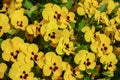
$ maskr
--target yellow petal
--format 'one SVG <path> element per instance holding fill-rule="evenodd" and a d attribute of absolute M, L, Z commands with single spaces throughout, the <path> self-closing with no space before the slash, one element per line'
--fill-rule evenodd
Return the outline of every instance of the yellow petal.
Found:
<path fill-rule="evenodd" d="M 51 73 L 50 66 L 46 65 L 43 67 L 43 74 L 46 76 L 50 76 Z"/>
<path fill-rule="evenodd" d="M 30 52 L 37 53 L 38 51 L 38 46 L 35 44 L 30 44 L 28 48 L 29 53 Z"/>
<path fill-rule="evenodd" d="M 85 15 L 85 12 L 83 7 L 78 7 L 77 12 L 78 14 L 82 16 Z"/>
<path fill-rule="evenodd" d="M 0 13 L 0 22 L 6 22 L 6 24 L 9 20 L 8 16 L 2 13 Z"/>
<path fill-rule="evenodd" d="M 63 49 L 63 38 L 64 37 L 60 38 L 59 42 L 56 48 L 56 50 L 57 54 L 62 55 L 64 54 Z"/>

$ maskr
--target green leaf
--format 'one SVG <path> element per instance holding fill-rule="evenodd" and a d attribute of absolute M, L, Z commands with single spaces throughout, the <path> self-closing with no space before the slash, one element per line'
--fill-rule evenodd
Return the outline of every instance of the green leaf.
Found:
<path fill-rule="evenodd" d="M 74 30 L 75 27 L 75 23 L 71 22 L 69 23 Z"/>
<path fill-rule="evenodd" d="M 97 70 L 95 69 L 87 69 L 87 72 L 96 74 L 97 72 Z"/>
<path fill-rule="evenodd" d="M 91 76 L 86 76 L 85 75 L 84 80 L 91 80 L 90 77 Z"/>
<path fill-rule="evenodd" d="M 119 7 L 120 9 L 120 3 L 119 5 L 115 7 L 112 11 L 112 12 L 114 15 L 117 11 Z"/>
<path fill-rule="evenodd" d="M 27 0 L 25 0 L 23 4 L 23 8 L 24 6 L 25 8 L 30 9 L 32 6 L 33 8 L 33 6 L 32 2 L 31 2 Z"/>
<path fill-rule="evenodd" d="M 81 47 L 77 47 L 75 50 L 75 52 L 79 52 L 81 49 Z"/>
<path fill-rule="evenodd" d="M 82 19 L 80 23 L 77 25 L 79 25 L 78 29 L 78 33 L 85 25 L 86 24 L 84 19 Z"/>
<path fill-rule="evenodd" d="M 43 13 L 42 12 L 45 7 L 44 6 L 44 5 L 41 4 L 39 8 L 39 12 Z"/>
<path fill-rule="evenodd" d="M 104 12 L 106 9 L 108 5 L 108 3 L 103 4 L 98 10 L 101 12 Z"/>
<path fill-rule="evenodd" d="M 26 13 L 28 17 L 31 18 L 32 11 L 28 10 L 25 10 L 25 15 Z"/>
<path fill-rule="evenodd" d="M 9 33 L 9 34 L 14 35 L 16 32 L 16 28 L 15 30 L 14 28 L 10 30 Z"/>
<path fill-rule="evenodd" d="M 80 48 L 86 50 L 88 50 L 88 45 L 86 45 L 82 44 Z"/>
<path fill-rule="evenodd" d="M 15 35 L 23 39 L 25 39 L 25 32 L 21 30 L 18 30 L 18 33 Z"/>
<path fill-rule="evenodd" d="M 3 42 L 3 39 L 2 38 L 0 38 L 0 45 L 1 45 L 1 43 Z M 0 46 L 0 47 L 2 47 Z"/>

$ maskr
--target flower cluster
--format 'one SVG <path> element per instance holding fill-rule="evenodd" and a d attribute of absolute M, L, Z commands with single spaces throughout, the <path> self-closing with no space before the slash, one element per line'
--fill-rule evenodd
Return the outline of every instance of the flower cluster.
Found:
<path fill-rule="evenodd" d="M 0 79 L 7 80 L 7 79 L 14 80 L 48 80 L 46 79 L 55 80 L 85 80 L 108 79 L 114 79 L 115 76 L 118 79 L 120 79 L 119 74 L 120 70 L 119 66 L 120 56 L 120 14 L 120 2 L 115 0 L 79 0 L 81 1 L 75 0 L 60 0 L 62 1 L 57 0 L 50 3 L 46 1 L 48 0 L 43 1 L 43 0 L 39 1 L 35 0 L 3 0 L 0 4 L 2 3 L 2 7 L 0 9 L 0 46 L 1 44 L 0 51 Z"/>

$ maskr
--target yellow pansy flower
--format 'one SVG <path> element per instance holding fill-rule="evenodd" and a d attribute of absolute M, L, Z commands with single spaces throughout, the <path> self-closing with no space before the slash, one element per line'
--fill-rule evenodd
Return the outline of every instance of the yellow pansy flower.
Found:
<path fill-rule="evenodd" d="M 9 71 L 9 75 L 8 73 L 9 77 L 13 80 L 38 80 L 38 79 L 34 77 L 34 73 L 32 72 L 31 71 L 31 66 L 30 68 L 29 64 L 24 64 L 26 63 L 22 64 L 18 63 L 20 62 L 15 62 L 12 66 Z"/>
<path fill-rule="evenodd" d="M 40 31 L 42 24 L 41 24 L 36 21 L 34 21 L 34 24 L 32 24 L 28 25 L 26 29 L 28 33 L 34 36 L 35 37 L 37 37 L 40 33 Z"/>
<path fill-rule="evenodd" d="M 63 69 L 62 68 L 62 64 L 61 66 L 62 62 L 62 58 L 54 53 L 55 52 L 47 52 L 45 55 L 45 65 L 43 67 L 43 74 L 46 76 L 50 76 L 52 73 L 52 78 L 53 80 L 57 80 L 57 78 L 59 78 L 62 74 Z"/>
<path fill-rule="evenodd" d="M 77 66 L 73 69 L 71 65 L 69 64 L 67 64 L 65 72 L 63 77 L 64 79 L 65 80 L 76 80 L 76 78 L 79 78 L 80 79 L 84 77 L 84 75 L 80 73 L 79 67 Z"/>
<path fill-rule="evenodd" d="M 97 10 L 96 9 L 95 18 L 98 22 L 97 23 L 98 25 L 100 21 L 101 22 L 107 25 L 109 25 L 109 19 L 107 14 L 105 13 L 107 12 L 101 12 Z"/>
<path fill-rule="evenodd" d="M 10 29 L 9 19 L 8 16 L 2 13 L 0 13 L 0 37 L 5 33 L 7 33 Z"/>
<path fill-rule="evenodd" d="M 11 23 L 16 29 L 18 29 L 25 30 L 27 25 L 28 25 L 28 20 L 27 16 L 24 15 L 24 8 L 23 10 L 22 8 L 17 10 L 12 14 L 10 15 Z"/>
<path fill-rule="evenodd" d="M 110 45 L 111 41 L 110 41 L 109 37 L 108 37 L 104 34 L 99 34 L 98 37 L 97 41 L 93 42 L 90 46 L 91 50 L 96 53 L 97 53 L 98 57 L 100 57 L 104 54 L 108 54 L 112 52 L 113 51 L 113 47 Z"/>
<path fill-rule="evenodd" d="M 53 29 L 53 30 L 46 32 L 45 36 L 44 37 L 45 41 L 50 41 L 48 40 L 52 41 L 52 44 L 57 44 L 58 43 L 61 36 L 61 32 L 63 31 L 57 29 Z"/>
<path fill-rule="evenodd" d="M 61 55 L 65 54 L 70 55 L 71 53 L 75 53 L 73 52 L 75 48 L 74 47 L 73 42 L 68 39 L 70 38 L 65 38 L 61 37 L 59 42 L 56 48 L 56 50 L 57 54 Z"/>
<path fill-rule="evenodd" d="M 87 14 L 90 19 L 95 12 L 96 12 L 96 8 L 98 7 L 98 2 L 95 0 L 85 0 L 83 3 L 81 2 L 78 3 L 79 7 L 77 9 L 77 13 L 82 16 L 86 14 Z"/>
<path fill-rule="evenodd" d="M 60 19 L 61 14 L 59 14 L 61 10 L 59 6 L 55 4 L 49 3 L 45 5 L 45 9 L 42 11 L 42 15 L 44 19 L 49 21 L 53 20 L 57 19 L 56 20 Z"/>
<path fill-rule="evenodd" d="M 22 50 L 26 56 L 25 58 L 25 62 L 28 63 L 32 68 L 34 65 L 34 61 L 41 69 L 43 67 L 44 63 L 44 56 L 43 52 L 38 52 L 39 49 L 37 45 L 35 44 L 27 44 L 22 46 L 24 46 L 22 49 Z M 24 48 L 24 49 L 23 50 L 23 48 Z"/>
<path fill-rule="evenodd" d="M 4 63 L 0 63 L 0 78 L 1 80 L 4 76 L 4 72 L 5 73 L 7 69 L 7 65 Z"/>
<path fill-rule="evenodd" d="M 57 21 L 57 25 L 58 24 L 60 28 L 65 28 L 70 25 L 69 24 L 68 22 L 75 22 L 73 23 L 77 22 L 74 20 L 75 16 L 76 15 L 72 12 L 68 12 L 68 9 L 65 7 L 59 8 L 61 7 L 55 4 L 49 3 L 45 5 L 45 8 L 42 13 L 44 19 L 50 21 Z M 48 13 L 50 14 L 45 14 Z"/>
<path fill-rule="evenodd" d="M 45 24 L 41 27 L 41 31 L 40 31 L 42 36 L 44 36 L 47 32 L 51 32 L 51 30 L 58 29 L 58 26 L 56 21 L 51 21 Z"/>
<path fill-rule="evenodd" d="M 94 69 L 96 65 L 95 58 L 95 54 L 87 51 L 88 50 L 81 50 L 75 55 L 74 62 L 79 65 L 79 69 L 85 71 L 87 69 Z"/>
<path fill-rule="evenodd" d="M 2 58 L 6 61 L 10 61 L 15 62 L 19 60 L 20 58 L 21 60 L 21 56 L 23 58 L 25 56 L 21 50 L 21 46 L 24 45 L 24 42 L 21 38 L 17 37 L 12 38 L 14 39 L 9 39 L 9 38 L 3 41 L 1 45 L 1 48 L 3 52 L 2 54 Z M 20 55 L 19 56 L 19 54 L 20 54 Z"/>
<path fill-rule="evenodd" d="M 75 76 L 73 74 L 72 69 L 70 65 L 68 65 L 63 77 L 64 77 L 64 80 L 76 80 Z"/>
<path fill-rule="evenodd" d="M 66 21 L 69 22 L 74 22 L 75 23 L 76 22 L 74 18 L 75 18 L 75 14 L 73 12 L 69 12 L 67 8 L 66 7 L 62 7 L 61 11 L 62 9 L 61 13 L 62 15 L 61 16 L 63 19 L 64 17 Z M 61 21 L 62 23 L 62 20 Z"/>
<path fill-rule="evenodd" d="M 116 64 L 118 61 L 114 53 L 111 53 L 107 55 L 103 55 L 100 59 L 100 61 L 104 66 L 105 64 L 104 68 L 105 70 L 114 71 L 116 70 Z"/>

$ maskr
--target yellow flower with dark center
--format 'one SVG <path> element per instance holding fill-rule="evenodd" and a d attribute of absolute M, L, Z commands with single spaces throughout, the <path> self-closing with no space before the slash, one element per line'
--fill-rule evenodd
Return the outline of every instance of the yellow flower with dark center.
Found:
<path fill-rule="evenodd" d="M 100 59 L 100 61 L 104 66 L 104 68 L 105 70 L 114 71 L 116 70 L 116 65 L 118 61 L 114 53 L 111 53 L 107 55 L 103 55 Z"/>
<path fill-rule="evenodd" d="M 41 24 L 36 21 L 35 20 L 34 24 L 32 24 L 28 25 L 26 29 L 28 33 L 34 36 L 35 37 L 36 37 L 40 34 L 40 30 L 42 26 L 42 24 Z"/>
<path fill-rule="evenodd" d="M 22 56 L 22 58 L 26 56 L 22 53 L 24 52 L 21 52 L 21 46 L 24 45 L 24 41 L 20 38 L 19 37 L 15 37 L 12 39 L 7 39 L 2 42 L 1 46 L 2 52 L 3 50 L 2 57 L 5 61 L 10 61 L 14 62 L 19 61 L 19 58 L 20 60 Z M 20 54 L 20 55 L 19 56 L 19 54 Z"/>
<path fill-rule="evenodd" d="M 57 44 L 58 43 L 61 36 L 61 32 L 63 31 L 57 29 L 53 29 L 53 30 L 46 32 L 45 36 L 44 37 L 45 41 L 50 41 L 48 40 L 52 41 L 52 44 Z"/>
<path fill-rule="evenodd" d="M 96 65 L 95 58 L 95 54 L 87 51 L 88 50 L 81 50 L 75 55 L 74 62 L 79 65 L 79 69 L 83 71 L 85 71 L 87 69 L 94 69 Z"/>
<path fill-rule="evenodd" d="M 45 55 L 45 65 L 43 67 L 43 74 L 46 76 L 50 76 L 52 73 L 52 78 L 53 80 L 57 80 L 57 78 L 59 78 L 62 74 L 63 69 L 62 66 L 62 58 L 54 53 L 55 52 L 47 52 Z"/>
<path fill-rule="evenodd" d="M 55 4 L 49 3 L 45 5 L 45 9 L 43 10 L 42 15 L 44 19 L 49 21 L 54 20 L 59 20 L 61 16 L 60 12 L 61 10 L 59 6 Z"/>
<path fill-rule="evenodd" d="M 63 78 L 64 76 L 64 80 L 76 80 L 71 67 L 72 66 L 68 65 L 66 70 L 65 71 Z"/>
<path fill-rule="evenodd" d="M 19 62 L 15 62 L 12 66 L 9 71 L 9 77 L 13 80 L 38 80 L 38 79 L 34 77 L 34 74 L 35 73 L 31 72 L 31 66 L 30 68 L 29 64 L 24 63 L 20 64 Z"/>
<path fill-rule="evenodd" d="M 28 24 L 28 20 L 27 16 L 24 15 L 24 9 L 20 9 L 16 10 L 13 14 L 10 15 L 11 23 L 16 29 L 18 29 L 25 30 Z"/>
<path fill-rule="evenodd" d="M 7 69 L 7 65 L 4 63 L 0 63 L 0 78 L 1 80 L 4 76 L 4 72 L 5 73 Z"/>
<path fill-rule="evenodd" d="M 7 15 L 0 13 L 0 37 L 5 33 L 6 33 L 10 30 L 9 19 Z"/>
<path fill-rule="evenodd" d="M 27 45 L 23 45 L 25 46 L 20 50 L 23 51 L 26 56 L 25 57 L 25 62 L 29 64 L 30 67 L 33 67 L 34 65 L 34 61 L 41 69 L 43 67 L 44 63 L 44 56 L 43 52 L 38 52 L 38 46 L 35 44 L 25 44 Z M 24 49 L 23 50 L 23 48 L 24 48 Z"/>
<path fill-rule="evenodd" d="M 73 69 L 72 68 L 70 65 L 71 64 L 68 64 L 63 77 L 64 77 L 64 80 L 76 80 L 76 78 L 80 78 L 79 79 L 83 78 L 84 75 L 80 73 L 79 67 L 78 66 Z"/>
<path fill-rule="evenodd" d="M 101 22 L 107 25 L 109 25 L 109 19 L 107 14 L 105 13 L 107 12 L 101 12 L 97 10 L 96 10 L 95 14 L 95 18 L 98 22 L 97 23 L 98 25 L 100 21 Z"/>
<path fill-rule="evenodd" d="M 66 27 L 71 25 L 67 22 L 75 22 L 73 23 L 77 22 L 74 20 L 75 16 L 76 15 L 72 12 L 69 12 L 67 8 L 65 7 L 59 8 L 61 7 L 55 4 L 54 4 L 49 3 L 45 5 L 45 8 L 42 13 L 44 19 L 50 21 L 57 21 L 57 25 L 58 24 L 60 28 L 66 28 Z M 48 14 L 47 15 L 47 13 L 48 13 Z"/>
<path fill-rule="evenodd" d="M 104 54 L 108 54 L 112 52 L 113 51 L 113 47 L 110 45 L 111 41 L 110 41 L 109 37 L 108 37 L 104 34 L 99 34 L 98 37 L 97 41 L 93 42 L 90 46 L 91 50 L 96 53 L 98 57 L 100 57 Z"/>
<path fill-rule="evenodd" d="M 72 53 L 73 54 L 74 53 L 74 49 L 75 49 L 72 41 L 69 40 L 69 38 L 65 38 L 61 37 L 57 46 L 56 49 L 57 54 L 61 55 L 65 54 L 70 55 Z"/>
<path fill-rule="evenodd" d="M 51 21 L 45 24 L 41 27 L 41 31 L 40 31 L 42 36 L 44 37 L 47 32 L 50 32 L 55 29 L 56 31 L 58 28 L 58 26 L 56 21 Z"/>
<path fill-rule="evenodd" d="M 81 16 L 85 15 L 86 13 L 90 19 L 94 13 L 95 13 L 97 8 L 98 8 L 98 2 L 95 0 L 85 0 L 83 3 L 81 2 L 78 3 L 79 7 L 77 9 L 77 13 Z"/>
<path fill-rule="evenodd" d="M 63 20 L 65 17 L 65 21 L 70 22 L 75 22 L 73 23 L 77 22 L 74 20 L 75 16 L 76 15 L 72 12 L 69 12 L 67 8 L 66 7 L 62 7 L 61 11 L 62 9 L 61 13 L 62 15 L 61 16 Z M 61 21 L 62 23 L 62 20 Z"/>

